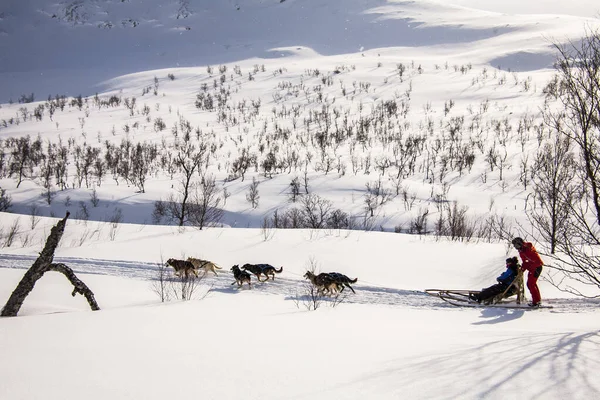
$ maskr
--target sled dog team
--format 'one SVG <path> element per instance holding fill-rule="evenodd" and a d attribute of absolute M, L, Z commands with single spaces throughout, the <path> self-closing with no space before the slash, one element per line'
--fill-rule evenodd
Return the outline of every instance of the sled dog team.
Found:
<path fill-rule="evenodd" d="M 521 237 L 516 237 L 512 240 L 512 244 L 519 254 L 523 265 L 519 265 L 517 257 L 509 257 L 506 261 L 507 270 L 497 278 L 497 283 L 478 292 L 471 293 L 468 299 L 481 303 L 489 303 L 493 297 L 499 295 L 508 297 L 516 293 L 512 284 L 516 278 L 518 269 L 528 272 L 527 281 L 527 286 L 532 296 L 531 307 L 541 307 L 541 296 L 537 285 L 537 281 L 543 269 L 544 264 L 532 243 L 526 242 Z M 355 292 L 350 284 L 356 283 L 358 279 L 351 279 L 346 275 L 335 272 L 315 274 L 311 271 L 307 271 L 304 275 L 316 289 L 318 294 L 325 295 L 334 295 L 342 292 L 346 287 Z M 231 267 L 235 280 L 232 285 L 237 284 L 241 288 L 245 282 L 251 289 L 251 274 L 253 274 L 259 282 L 266 282 L 270 278 L 274 281 L 275 275 L 283 272 L 283 266 L 278 269 L 269 264 L 250 264 L 246 263 L 240 268 L 238 264 Z M 205 276 L 209 271 L 217 275 L 216 269 L 222 269 L 212 262 L 190 257 L 186 260 L 180 260 L 171 258 L 167 260 L 166 264 L 173 267 L 176 275 L 188 277 L 192 274 L 198 278 L 198 270 L 203 269 Z M 264 280 L 260 279 L 264 274 Z"/>
<path fill-rule="evenodd" d="M 357 278 L 351 279 L 347 276 L 338 272 L 322 273 L 316 275 L 308 270 L 304 276 L 317 289 L 317 293 L 324 295 L 334 295 L 343 291 L 345 287 L 349 288 L 354 293 L 354 289 L 349 285 L 357 282 Z M 251 274 L 255 275 L 256 279 L 260 282 L 265 282 L 269 280 L 269 276 L 274 281 L 275 275 L 283 272 L 283 266 L 278 269 L 269 264 L 250 264 L 246 263 L 240 269 L 239 265 L 235 265 L 230 269 L 233 273 L 235 280 L 232 285 L 237 284 L 240 288 L 245 282 L 251 289 Z M 174 268 L 176 276 L 187 278 L 193 276 L 198 277 L 199 270 L 203 270 L 204 275 L 211 272 L 218 276 L 216 270 L 223 269 L 210 261 L 190 257 L 186 260 L 182 260 L 171 258 L 167 260 L 166 264 Z M 264 280 L 261 280 L 261 276 L 264 276 Z"/>

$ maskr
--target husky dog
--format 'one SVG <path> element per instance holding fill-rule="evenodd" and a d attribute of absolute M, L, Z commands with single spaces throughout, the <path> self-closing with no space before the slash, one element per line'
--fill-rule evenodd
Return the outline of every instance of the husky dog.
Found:
<path fill-rule="evenodd" d="M 270 275 L 272 280 L 274 280 L 275 273 L 282 273 L 283 267 L 278 270 L 270 264 L 244 264 L 241 269 L 245 271 L 249 271 L 256 276 L 259 282 L 264 282 L 268 280 Z M 261 275 L 265 275 L 266 280 L 262 281 L 260 280 Z"/>
<path fill-rule="evenodd" d="M 166 264 L 173 267 L 175 270 L 175 275 L 181 277 L 183 273 L 187 279 L 192 272 L 197 278 L 198 276 L 196 269 L 192 263 L 188 261 L 171 258 L 167 260 Z"/>
<path fill-rule="evenodd" d="M 321 273 L 318 275 L 316 275 L 310 271 L 307 271 L 304 275 L 305 278 L 310 280 L 311 283 L 317 288 L 317 292 L 321 294 L 327 295 L 331 295 L 335 294 L 339 291 L 339 287 L 338 283 L 333 280 L 327 273 Z"/>
<path fill-rule="evenodd" d="M 356 278 L 353 280 L 351 279 L 347 276 L 343 274 L 335 272 L 331 272 L 327 274 L 331 277 L 331 278 L 338 286 L 339 291 L 342 292 L 344 289 L 344 287 L 348 287 L 353 293 L 355 293 L 354 289 L 350 286 L 350 283 L 356 283 L 358 279 Z"/>
<path fill-rule="evenodd" d="M 203 269 L 205 275 L 209 272 L 213 272 L 217 277 L 218 275 L 215 269 L 223 269 L 212 262 L 191 257 L 188 257 L 187 261 L 191 262 L 196 270 Z"/>
<path fill-rule="evenodd" d="M 240 269 L 238 265 L 234 265 L 231 269 L 233 272 L 235 278 L 235 282 L 234 282 L 230 285 L 238 284 L 238 287 L 242 287 L 243 283 L 247 283 L 250 289 L 251 287 L 251 277 L 249 273 Z"/>

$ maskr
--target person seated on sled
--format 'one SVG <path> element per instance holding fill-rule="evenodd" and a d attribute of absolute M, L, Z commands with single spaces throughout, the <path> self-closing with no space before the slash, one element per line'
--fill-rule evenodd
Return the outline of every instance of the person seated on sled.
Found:
<path fill-rule="evenodd" d="M 472 293 L 469 298 L 479 303 L 484 302 L 484 303 L 490 300 L 495 296 L 501 294 L 506 291 L 506 290 L 517 277 L 519 265 L 517 257 L 506 258 L 506 270 L 499 276 L 497 278 L 498 283 L 484 289 L 478 293 Z M 513 286 L 505 295 L 509 296 L 515 293 L 515 289 Z"/>

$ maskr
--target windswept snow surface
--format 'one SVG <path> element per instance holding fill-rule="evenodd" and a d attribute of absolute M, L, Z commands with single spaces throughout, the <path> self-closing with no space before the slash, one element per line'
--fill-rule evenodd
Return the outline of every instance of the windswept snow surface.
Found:
<path fill-rule="evenodd" d="M 552 74 L 552 42 L 578 41 L 587 30 L 599 27 L 597 2 L 514 1 L 274 0 L 127 0 L 66 1 L 0 1 L 0 139 L 28 136 L 47 142 L 101 147 L 146 141 L 169 149 L 177 139 L 171 130 L 185 119 L 195 129 L 194 139 L 215 145 L 208 171 L 228 193 L 221 227 L 197 228 L 151 225 L 154 202 L 177 192 L 179 179 L 161 171 L 149 174 L 143 194 L 132 184 L 105 174 L 102 184 L 77 185 L 74 161 L 70 160 L 67 188 L 58 191 L 48 205 L 40 177 L 17 184 L 14 178 L 0 177 L 0 186 L 12 197 L 11 213 L 0 213 L 0 306 L 6 301 L 24 273 L 38 255 L 57 217 L 72 212 L 54 260 L 68 264 L 94 292 L 102 310 L 92 313 L 82 296 L 71 297 L 69 282 L 57 273 L 47 273 L 37 284 L 16 318 L 0 319 L 0 399 L 291 399 L 600 399 L 598 301 L 571 297 L 548 284 L 553 269 L 546 268 L 539 283 L 543 300 L 555 308 L 536 310 L 456 308 L 424 293 L 424 289 L 478 289 L 493 284 L 504 267 L 504 259 L 515 254 L 507 243 L 461 242 L 391 232 L 406 231 L 417 214 L 428 210 L 431 225 L 451 201 L 467 207 L 471 218 L 481 222 L 494 215 L 526 225 L 523 211 L 530 189 L 522 186 L 520 166 L 532 161 L 545 133 L 539 127 L 544 88 Z M 316 134 L 315 114 L 341 112 L 334 123 L 365 118 L 388 99 L 410 108 L 390 120 L 393 134 L 402 133 L 402 144 L 414 136 L 423 136 L 429 150 L 448 137 L 453 126 L 464 117 L 463 143 L 479 144 L 472 168 L 444 175 L 440 164 L 425 172 L 426 158 L 417 159 L 418 171 L 399 181 L 398 194 L 379 207 L 369 227 L 364 221 L 366 184 L 374 185 L 381 174 L 385 188 L 392 190 L 392 180 L 373 166 L 395 150 L 378 142 L 344 143 L 329 155 L 299 144 Z M 265 218 L 289 207 L 289 183 L 294 176 L 306 177 L 311 190 L 373 231 L 262 228 Z M 159 267 L 167 258 L 207 258 L 222 267 L 217 276 L 205 276 L 191 300 L 161 302 L 155 291 Z M 284 147 L 284 143 L 309 162 L 309 170 L 280 173 L 269 179 L 252 167 L 244 179 L 229 179 L 230 165 L 244 147 L 264 158 L 260 145 Z M 307 310 L 305 270 L 337 271 L 357 279 L 355 295 L 346 288 L 342 302 L 323 301 L 315 312 Z M 225 83 L 233 110 L 260 100 L 258 115 L 225 123 L 214 113 L 194 107 L 200 88 L 218 85 L 220 65 L 227 68 Z M 239 290 L 233 285 L 232 264 L 266 263 L 285 268 L 274 280 Z M 70 106 L 38 121 L 30 115 L 48 95 L 90 96 L 82 109 Z M 95 92 L 103 101 L 113 95 L 137 101 L 137 108 L 93 106 Z M 490 169 L 484 156 L 491 149 L 502 150 L 504 170 Z M 253 177 L 259 180 L 260 203 L 253 209 L 245 198 Z M 271 136 L 277 128 L 293 128 L 295 134 L 282 141 Z M 327 157 L 331 157 L 340 169 L 322 172 Z M 18 104 L 20 97 L 34 92 L 36 103 Z M 154 129 L 157 118 L 165 121 L 165 131 Z M 297 110 L 296 120 L 279 116 Z M 306 131 L 303 122 L 312 118 L 314 124 Z M 93 186 L 99 203 L 90 203 Z"/>

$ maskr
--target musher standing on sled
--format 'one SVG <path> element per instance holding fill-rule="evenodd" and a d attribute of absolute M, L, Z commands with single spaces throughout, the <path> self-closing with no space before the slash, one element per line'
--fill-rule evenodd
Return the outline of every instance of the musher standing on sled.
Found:
<path fill-rule="evenodd" d="M 532 297 L 532 301 L 528 306 L 535 307 L 539 307 L 541 304 L 541 296 L 537 285 L 537 281 L 543 269 L 543 262 L 532 243 L 526 242 L 521 237 L 517 237 L 512 240 L 512 244 L 519 253 L 519 255 L 522 261 L 522 271 L 528 270 L 527 285 Z"/>

